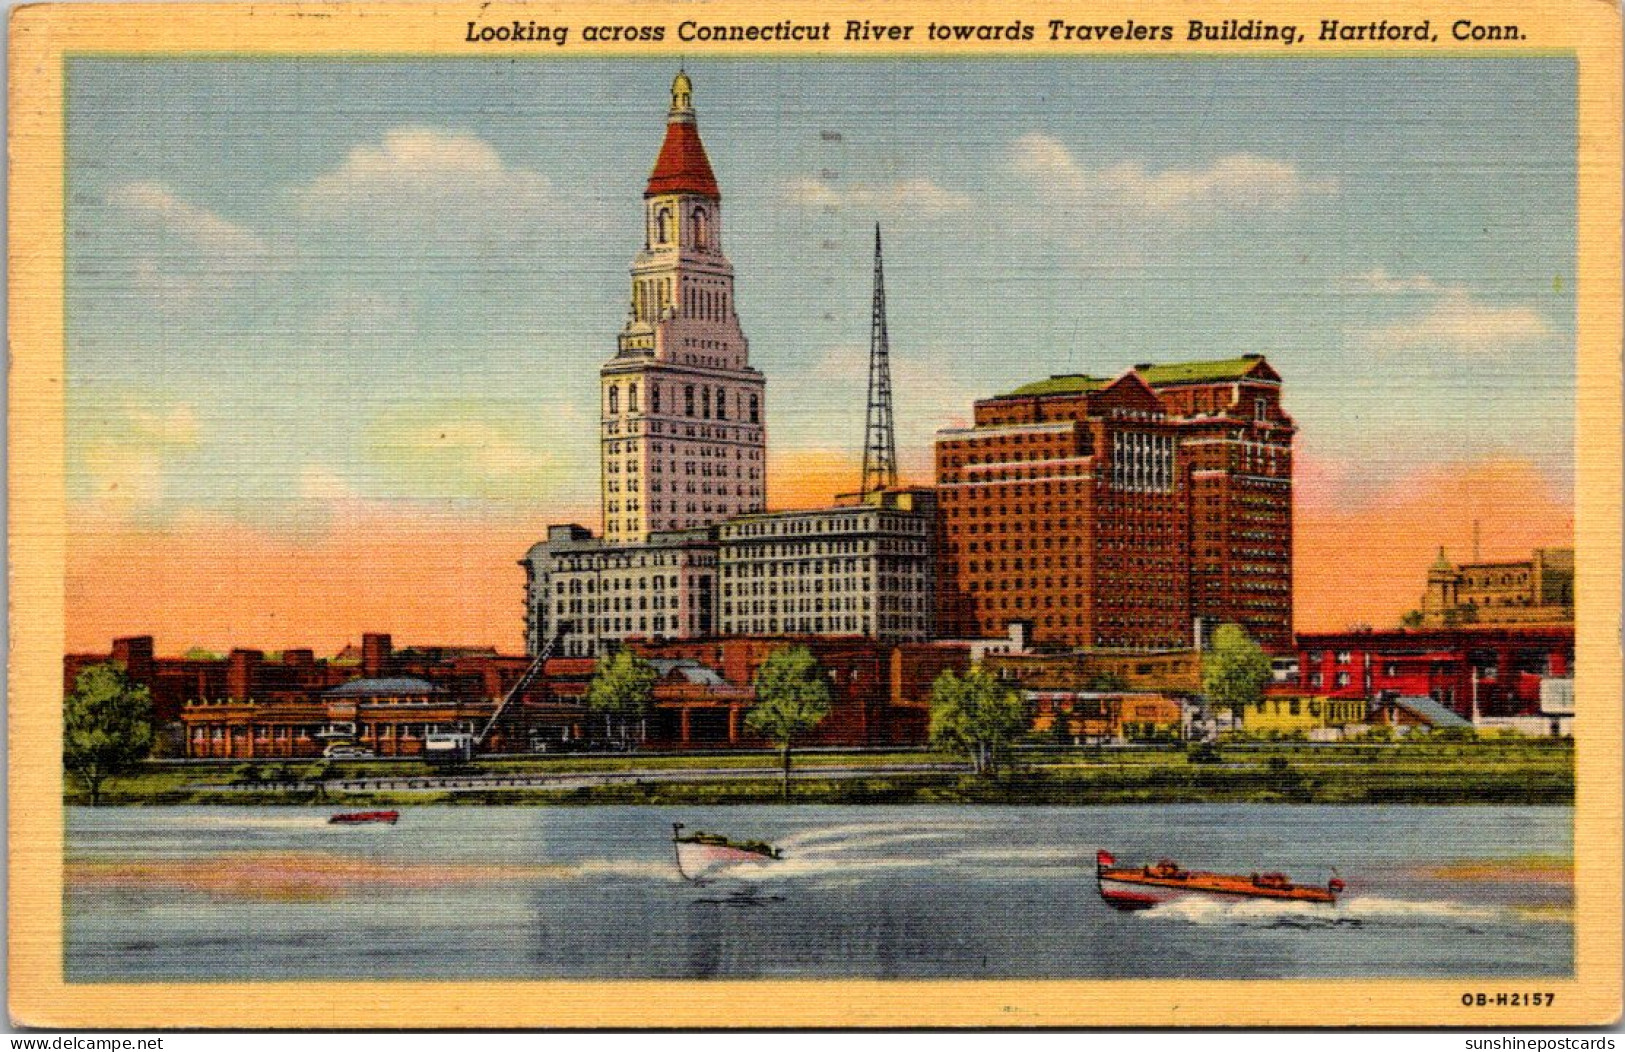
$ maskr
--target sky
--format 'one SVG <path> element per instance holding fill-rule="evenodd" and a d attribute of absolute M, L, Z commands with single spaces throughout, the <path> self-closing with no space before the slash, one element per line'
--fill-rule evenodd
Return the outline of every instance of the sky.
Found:
<path fill-rule="evenodd" d="M 1556 59 L 709 60 L 689 63 L 701 132 L 723 191 L 723 238 L 753 364 L 766 374 L 770 506 L 813 506 L 856 484 L 863 432 L 873 224 L 883 225 L 899 458 L 905 475 L 929 483 L 933 432 L 969 421 L 972 401 L 1056 372 L 1112 376 L 1135 364 L 1263 353 L 1284 377 L 1284 404 L 1297 421 L 1295 613 L 1300 631 L 1392 622 L 1415 603 L 1438 545 L 1465 559 L 1477 518 L 1486 559 L 1572 541 L 1575 374 L 1575 65 Z M 366 631 L 392 631 L 399 641 L 521 646 L 524 550 L 554 521 L 598 523 L 597 375 L 627 314 L 629 264 L 641 241 L 641 192 L 662 137 L 672 62 L 543 58 L 518 60 L 72 59 L 68 77 L 68 648 L 97 651 L 117 634 L 154 633 L 160 653 L 229 645 L 339 647 Z"/>

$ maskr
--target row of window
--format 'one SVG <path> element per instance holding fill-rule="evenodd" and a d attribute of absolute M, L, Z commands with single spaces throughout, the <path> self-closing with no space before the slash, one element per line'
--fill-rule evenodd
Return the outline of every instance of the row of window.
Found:
<path fill-rule="evenodd" d="M 727 390 L 722 387 L 712 388 L 708 385 L 685 384 L 682 388 L 681 402 L 685 416 L 705 419 L 728 420 Z M 760 423 L 760 396 L 753 392 L 747 396 L 742 392 L 735 392 L 735 417 L 756 425 Z M 606 386 L 606 410 L 609 415 L 619 415 L 622 411 L 621 384 L 612 383 Z M 639 384 L 634 381 L 626 385 L 625 408 L 628 413 L 639 413 Z M 662 413 L 662 386 L 657 383 L 649 383 L 649 413 Z"/>

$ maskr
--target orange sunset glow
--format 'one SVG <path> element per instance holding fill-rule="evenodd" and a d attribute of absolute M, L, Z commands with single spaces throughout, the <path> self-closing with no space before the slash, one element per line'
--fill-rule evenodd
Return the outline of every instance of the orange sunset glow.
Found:
<path fill-rule="evenodd" d="M 595 525 L 595 511 L 540 508 L 533 514 L 468 520 L 381 505 L 354 504 L 319 531 L 281 531 L 202 519 L 163 528 L 76 528 L 70 536 L 67 582 L 67 646 L 70 651 L 102 651 L 116 635 L 152 634 L 161 654 L 204 648 L 311 646 L 330 654 L 367 631 L 391 632 L 400 643 L 491 645 L 513 654 L 522 651 L 524 573 L 517 561 L 553 520 Z M 1359 622 L 1388 627 L 1418 602 L 1427 568 L 1442 543 L 1455 559 L 1469 557 L 1473 520 L 1480 521 L 1484 558 L 1525 558 L 1532 547 L 1572 544 L 1572 506 L 1531 463 L 1514 460 L 1483 460 L 1426 470 L 1362 495 L 1313 463 L 1300 468 L 1295 525 L 1295 618 L 1297 630 L 1337 630 Z M 770 500 L 777 507 L 815 507 L 854 487 L 857 464 L 834 454 L 787 453 L 775 459 Z"/>

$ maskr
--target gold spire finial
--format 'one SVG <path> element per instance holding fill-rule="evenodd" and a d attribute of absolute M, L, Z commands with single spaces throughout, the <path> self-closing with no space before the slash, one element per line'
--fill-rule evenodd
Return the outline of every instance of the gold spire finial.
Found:
<path fill-rule="evenodd" d="M 679 72 L 674 79 L 671 90 L 672 98 L 670 116 L 693 116 L 692 93 L 692 84 L 686 73 L 680 68 Z"/>

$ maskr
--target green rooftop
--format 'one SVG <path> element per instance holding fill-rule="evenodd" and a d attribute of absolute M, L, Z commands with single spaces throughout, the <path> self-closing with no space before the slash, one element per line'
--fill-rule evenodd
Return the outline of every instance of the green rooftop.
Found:
<path fill-rule="evenodd" d="M 999 397 L 1040 396 L 1094 392 L 1103 388 L 1111 381 L 1079 374 L 1055 375 L 1045 380 L 1030 383 Z"/>
<path fill-rule="evenodd" d="M 1261 356 L 1252 355 L 1220 360 L 1136 366 L 1134 370 L 1147 384 L 1154 386 L 1190 383 L 1218 382 L 1242 379 L 1263 361 Z M 1025 385 L 998 397 L 1033 397 L 1087 393 L 1103 389 L 1113 381 L 1080 374 L 1060 374 Z"/>
<path fill-rule="evenodd" d="M 1136 371 L 1145 382 L 1153 386 L 1169 384 L 1211 382 L 1242 379 L 1263 360 L 1261 356 L 1244 356 L 1223 360 L 1177 363 L 1136 367 Z"/>

